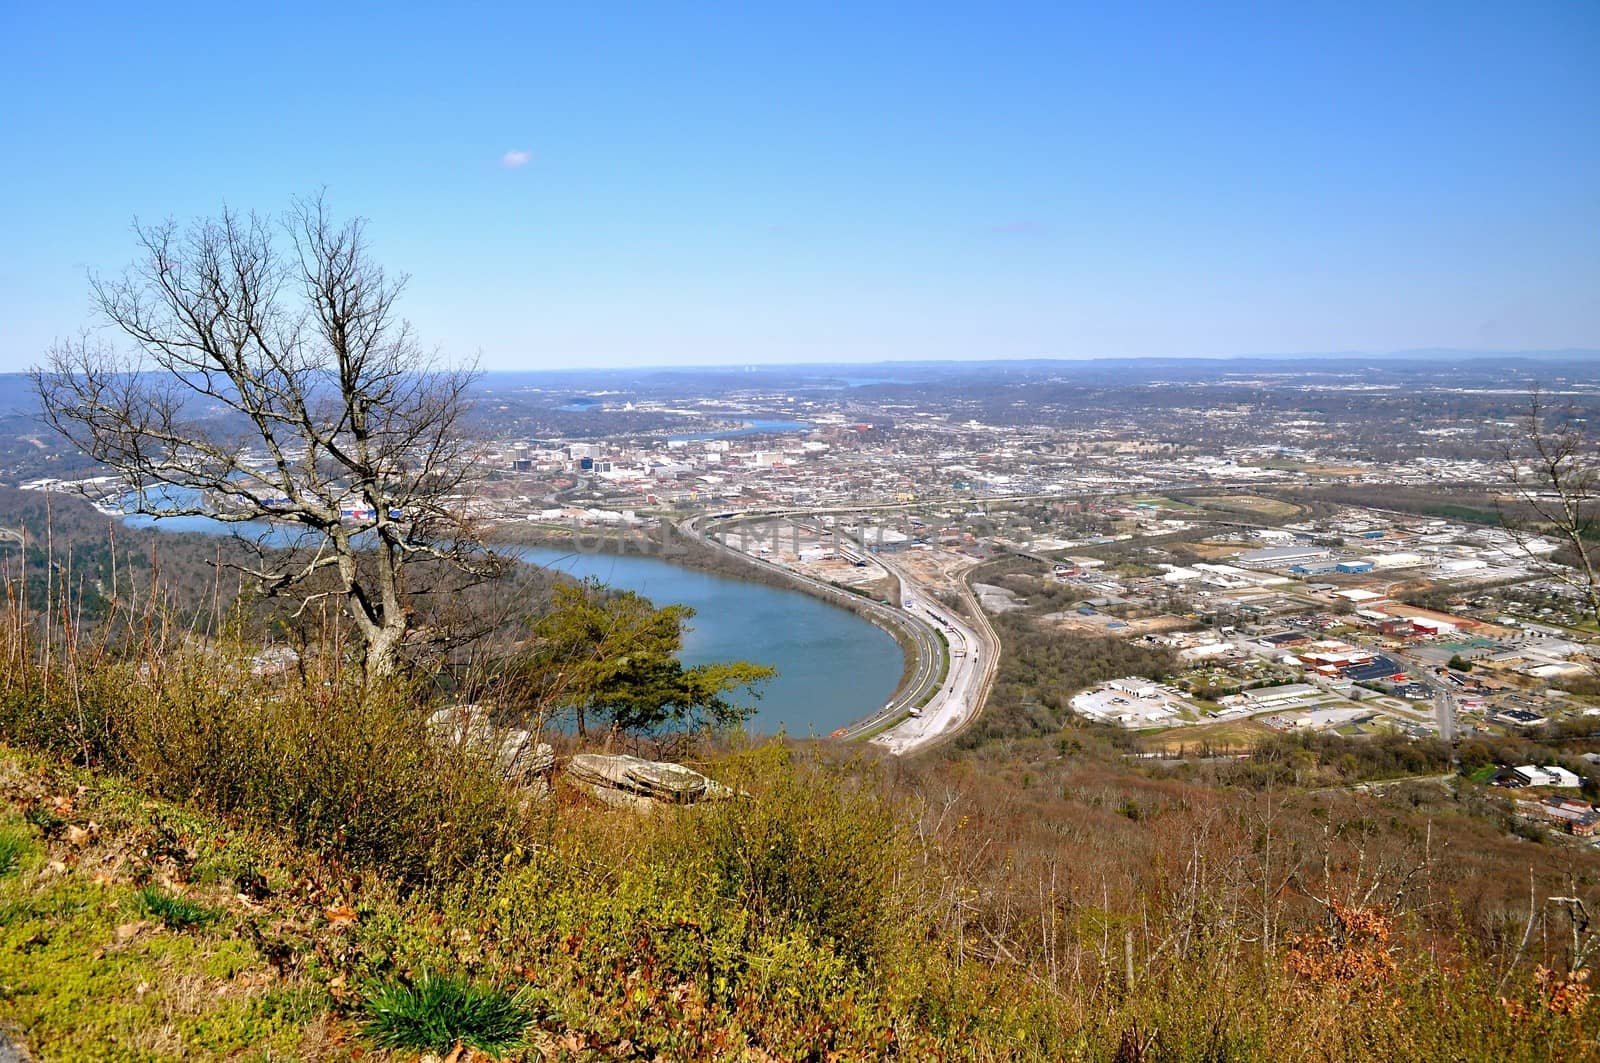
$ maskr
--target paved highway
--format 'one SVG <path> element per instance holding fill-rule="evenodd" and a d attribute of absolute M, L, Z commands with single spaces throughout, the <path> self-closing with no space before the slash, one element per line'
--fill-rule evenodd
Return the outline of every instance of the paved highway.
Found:
<path fill-rule="evenodd" d="M 1429 680 L 1428 684 L 1433 691 L 1433 702 L 1438 730 L 1442 740 L 1453 745 L 1457 739 L 1456 701 L 1454 692 L 1448 689 L 1447 685 L 1436 680 Z"/>
<path fill-rule="evenodd" d="M 964 582 L 961 589 L 968 608 L 976 620 L 967 620 L 932 595 L 932 589 L 915 581 L 904 569 L 880 554 L 875 560 L 901 581 L 902 602 L 910 602 L 905 611 L 928 618 L 943 630 L 948 644 L 948 667 L 942 683 L 921 708 L 919 715 L 909 716 L 872 740 L 896 754 L 906 754 L 954 736 L 979 714 L 992 684 L 999 655 L 999 641 L 983 612 Z"/>

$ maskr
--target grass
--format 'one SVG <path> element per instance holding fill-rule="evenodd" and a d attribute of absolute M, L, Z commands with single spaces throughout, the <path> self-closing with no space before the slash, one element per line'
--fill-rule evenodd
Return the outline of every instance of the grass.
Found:
<path fill-rule="evenodd" d="M 33 852 L 34 847 L 30 838 L 20 830 L 14 827 L 0 828 L 0 878 L 5 878 L 19 872 Z"/>
<path fill-rule="evenodd" d="M 535 1016 L 526 993 L 512 994 L 496 988 L 480 988 L 458 978 L 442 976 L 425 969 L 413 983 L 385 983 L 369 993 L 365 1000 L 365 1032 L 378 1047 L 443 1052 L 459 1044 L 498 1056 L 518 1047 Z"/>
<path fill-rule="evenodd" d="M 1248 719 L 1235 719 L 1202 724 L 1158 732 L 1141 740 L 1142 747 L 1151 751 L 1173 751 L 1180 748 L 1193 749 L 1208 746 L 1218 752 L 1249 750 L 1260 742 L 1262 738 L 1276 733 L 1261 723 Z"/>
<path fill-rule="evenodd" d="M 1274 499 L 1248 495 L 1231 495 L 1229 496 L 1193 496 L 1191 501 L 1211 509 L 1249 513 L 1271 518 L 1286 518 L 1300 513 L 1300 508 L 1290 503 Z"/>
<path fill-rule="evenodd" d="M 353 882 L 309 853 L 146 796 L 99 775 L 18 768 L 15 754 L 0 748 L 0 794 L 19 833 L 23 803 L 76 792 L 71 821 L 100 824 L 92 842 L 22 840 L 49 852 L 0 881 L 0 1016 L 39 1059 L 275 1058 L 407 1058 L 461 1048 L 514 1059 L 963 1059 L 981 1063 L 1066 1059 L 1111 1060 L 1131 1025 L 1160 1034 L 1160 1059 L 1580 1059 L 1592 1048 L 1593 1016 L 1557 1016 L 1519 978 L 1505 989 L 1478 986 L 1432 967 L 1415 942 L 1394 943 L 1405 969 L 1384 974 L 1382 1007 L 1339 984 L 1290 980 L 1279 959 L 1250 963 L 1250 949 L 1208 932 L 1181 962 L 1158 963 L 1141 936 L 1144 917 L 1091 893 L 1062 911 L 1061 934 L 1083 950 L 1084 975 L 1041 990 L 1036 973 L 971 951 L 960 964 L 935 898 L 948 880 L 966 910 L 986 892 L 963 862 L 987 853 L 990 824 L 946 817 L 947 849 L 919 850 L 866 762 L 830 769 L 804 763 L 783 746 L 768 745 L 717 760 L 710 770 L 750 795 L 745 801 L 663 810 L 644 831 L 633 818 L 566 799 L 503 874 L 446 893 L 401 895 L 375 875 Z M 1161 830 L 1177 812 L 1156 787 L 1133 792 L 1093 791 L 1097 835 Z M 139 883 L 150 874 L 181 883 L 190 901 L 231 917 L 192 921 L 184 933 L 156 933 L 129 918 L 181 899 Z M 245 865 L 261 868 L 276 889 L 257 906 L 239 909 L 219 875 Z M 1121 990 L 1121 943 L 1136 934 L 1140 983 Z M 1515 1017 L 1489 992 L 1508 993 L 1527 1013 Z M 164 853 L 148 868 L 129 854 Z M 1111 941 L 1106 969 L 1094 958 Z M 333 904 L 351 914 L 326 919 Z"/>
<path fill-rule="evenodd" d="M 179 931 L 207 926 L 218 921 L 223 914 L 219 911 L 184 897 L 166 893 L 154 887 L 146 887 L 137 894 L 136 901 L 141 912 L 157 920 L 169 929 Z"/>
<path fill-rule="evenodd" d="M 66 821 L 42 805 L 38 805 L 27 809 L 25 816 L 26 821 L 46 837 L 51 837 L 60 832 L 66 826 Z"/>
<path fill-rule="evenodd" d="M 132 881 L 142 864 L 151 810 L 142 795 L 96 786 L 96 793 L 82 795 L 74 820 L 92 817 L 102 828 L 87 845 L 33 837 L 20 815 L 0 821 L 0 850 L 10 854 L 11 870 L 0 882 L 0 1021 L 39 1059 L 126 1059 L 231 1058 L 248 1048 L 256 1058 L 289 1059 L 314 1055 L 317 1026 L 327 1011 L 327 994 L 302 974 L 279 974 L 256 945 L 216 919 L 200 919 L 180 934 L 154 932 L 136 918 L 145 911 L 146 893 Z M 0 748 L 0 815 L 17 812 L 22 800 L 57 782 Z M 227 833 L 217 824 L 205 833 L 206 848 L 218 849 Z"/>

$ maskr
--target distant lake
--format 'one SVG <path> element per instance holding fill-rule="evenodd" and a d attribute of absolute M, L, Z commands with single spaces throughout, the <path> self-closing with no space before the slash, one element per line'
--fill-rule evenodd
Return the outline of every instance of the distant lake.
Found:
<path fill-rule="evenodd" d="M 801 421 L 756 419 L 747 421 L 740 428 L 697 433 L 677 434 L 668 436 L 668 441 L 690 441 L 731 438 L 761 434 L 792 433 L 810 430 L 814 425 Z"/>

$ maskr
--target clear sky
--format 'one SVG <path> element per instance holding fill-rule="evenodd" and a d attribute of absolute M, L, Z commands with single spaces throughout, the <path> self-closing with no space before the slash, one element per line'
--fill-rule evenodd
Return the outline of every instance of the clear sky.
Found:
<path fill-rule="evenodd" d="M 1450 346 L 1503 349 L 1600 346 L 1600 2 L 1536 3 L 1034 4 L 427 4 L 50 4 L 0 0 L 0 370 L 21 369 L 87 321 L 86 270 L 119 270 L 133 255 L 130 219 L 190 218 L 229 205 L 270 211 L 324 185 L 337 212 L 367 216 L 383 262 L 413 275 L 404 309 L 427 341 L 495 368 L 878 359 L 1250 354 Z"/>

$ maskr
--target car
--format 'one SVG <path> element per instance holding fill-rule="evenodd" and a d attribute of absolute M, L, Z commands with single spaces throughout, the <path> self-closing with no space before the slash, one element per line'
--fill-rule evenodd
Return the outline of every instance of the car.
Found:
<path fill-rule="evenodd" d="M 832 731 L 830 737 L 837 738 L 845 736 L 848 732 L 848 729 L 842 727 Z"/>

